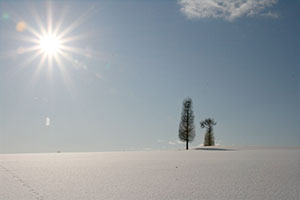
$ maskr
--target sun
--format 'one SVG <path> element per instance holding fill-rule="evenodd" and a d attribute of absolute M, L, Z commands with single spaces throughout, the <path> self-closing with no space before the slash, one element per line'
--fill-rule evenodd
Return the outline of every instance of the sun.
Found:
<path fill-rule="evenodd" d="M 77 45 L 84 44 L 83 40 L 87 38 L 88 33 L 87 33 L 78 27 L 86 20 L 89 15 L 89 12 L 83 13 L 77 19 L 69 21 L 65 21 L 65 13 L 60 14 L 59 9 L 52 9 L 52 3 L 46 4 L 46 9 L 45 16 L 40 16 L 35 8 L 32 11 L 33 17 L 31 23 L 24 21 L 19 21 L 16 26 L 16 29 L 18 33 L 18 39 L 22 40 L 22 44 L 17 48 L 16 52 L 18 55 L 27 54 L 26 58 L 22 62 L 22 66 L 30 66 L 35 68 L 33 78 L 37 77 L 42 72 L 47 72 L 50 78 L 51 74 L 60 71 L 63 76 L 64 81 L 69 81 L 68 72 L 72 67 L 78 69 L 86 69 L 85 60 L 90 58 L 91 52 L 87 47 L 83 48 Z M 53 10 L 55 11 L 55 16 L 52 11 Z M 49 69 L 44 71 L 45 68 Z"/>
<path fill-rule="evenodd" d="M 52 34 L 46 34 L 41 37 L 39 41 L 39 47 L 41 51 L 45 54 L 49 56 L 52 56 L 60 52 L 62 47 L 62 42 L 56 35 Z"/>

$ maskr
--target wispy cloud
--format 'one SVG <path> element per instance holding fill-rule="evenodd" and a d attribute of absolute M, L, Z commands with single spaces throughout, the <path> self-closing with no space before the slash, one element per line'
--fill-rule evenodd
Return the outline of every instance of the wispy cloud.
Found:
<path fill-rule="evenodd" d="M 175 140 L 173 141 L 168 141 L 169 146 L 170 145 L 175 145 L 182 144 L 184 143 L 179 140 Z"/>
<path fill-rule="evenodd" d="M 219 0 L 179 0 L 180 10 L 185 15 L 190 19 L 197 18 L 222 18 L 228 21 L 232 21 L 240 17 L 247 16 L 264 16 L 268 17 L 277 18 L 279 14 L 269 9 L 279 1 L 277 0 Z"/>
<path fill-rule="evenodd" d="M 176 145 L 176 143 L 172 141 L 169 141 L 168 144 L 172 145 Z"/>

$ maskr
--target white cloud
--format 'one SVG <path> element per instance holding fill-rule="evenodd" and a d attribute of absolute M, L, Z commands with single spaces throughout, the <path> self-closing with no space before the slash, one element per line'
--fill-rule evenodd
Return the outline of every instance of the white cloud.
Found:
<path fill-rule="evenodd" d="M 274 5 L 279 1 L 277 0 L 179 0 L 180 9 L 182 13 L 191 19 L 194 18 L 222 18 L 226 20 L 231 21 L 240 17 L 245 16 L 264 16 L 268 17 L 277 18 L 278 14 L 275 12 L 268 9 Z"/>

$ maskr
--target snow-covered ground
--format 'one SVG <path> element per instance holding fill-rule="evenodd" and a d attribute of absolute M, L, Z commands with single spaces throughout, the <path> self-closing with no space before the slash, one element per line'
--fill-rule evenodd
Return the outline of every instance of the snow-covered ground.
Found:
<path fill-rule="evenodd" d="M 112 199 L 149 200 L 154 199 L 167 200 L 176 199 L 180 200 L 193 199 L 243 200 L 250 199 L 262 200 L 271 199 L 285 200 L 300 199 L 300 149 L 242 149 L 233 151 L 217 150 L 205 150 L 178 151 L 125 152 L 77 153 L 24 154 L 0 154 L 0 200 L 89 200 Z"/>

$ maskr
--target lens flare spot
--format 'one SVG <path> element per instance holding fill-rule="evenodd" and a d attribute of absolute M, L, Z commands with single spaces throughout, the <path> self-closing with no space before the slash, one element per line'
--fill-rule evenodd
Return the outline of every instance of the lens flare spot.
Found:
<path fill-rule="evenodd" d="M 17 54 L 23 54 L 25 52 L 25 48 L 24 47 L 20 47 L 16 50 Z"/>
<path fill-rule="evenodd" d="M 2 16 L 4 20 L 5 18 L 5 20 L 9 18 L 9 15 L 7 13 L 3 13 Z"/>
<path fill-rule="evenodd" d="M 50 118 L 48 117 L 46 117 L 45 125 L 48 126 L 50 126 Z"/>
<path fill-rule="evenodd" d="M 107 63 L 105 66 L 106 71 L 107 70 L 110 69 L 110 65 L 111 67 L 110 63 Z"/>
<path fill-rule="evenodd" d="M 26 28 L 27 26 L 26 22 L 22 21 L 19 21 L 16 26 L 16 30 L 19 32 L 23 32 Z"/>

